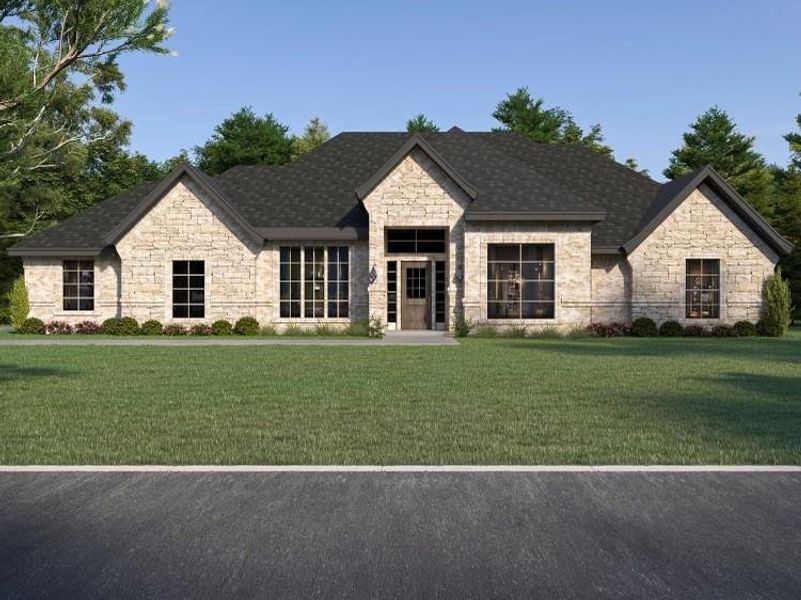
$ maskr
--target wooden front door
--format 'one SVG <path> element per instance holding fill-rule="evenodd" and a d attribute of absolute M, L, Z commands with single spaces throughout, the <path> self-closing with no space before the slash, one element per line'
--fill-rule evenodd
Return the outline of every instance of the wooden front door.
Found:
<path fill-rule="evenodd" d="M 430 303 L 431 291 L 429 271 L 429 262 L 402 262 L 401 287 L 401 329 L 407 330 L 422 329 L 430 329 Z"/>

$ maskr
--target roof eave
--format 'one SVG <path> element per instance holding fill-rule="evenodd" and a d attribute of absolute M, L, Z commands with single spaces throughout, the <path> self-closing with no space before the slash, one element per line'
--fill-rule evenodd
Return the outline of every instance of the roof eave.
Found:
<path fill-rule="evenodd" d="M 44 248 L 46 247 L 32 248 L 10 246 L 7 250 L 8 255 L 14 257 L 96 257 L 100 255 L 105 248 L 74 248 L 64 247 Z"/>
<path fill-rule="evenodd" d="M 359 241 L 368 239 L 368 228 L 352 227 L 263 227 L 256 230 L 264 237 L 266 241 Z"/>
<path fill-rule="evenodd" d="M 465 221 L 470 222 L 527 221 L 531 222 L 536 221 L 571 221 L 600 222 L 606 217 L 603 211 L 468 211 L 465 214 Z"/>

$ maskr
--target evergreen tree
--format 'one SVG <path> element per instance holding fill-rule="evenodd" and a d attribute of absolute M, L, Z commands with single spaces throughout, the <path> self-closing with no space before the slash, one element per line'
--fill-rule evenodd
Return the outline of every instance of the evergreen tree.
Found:
<path fill-rule="evenodd" d="M 426 117 L 423 113 L 421 113 L 407 120 L 406 127 L 407 132 L 414 133 L 439 132 L 440 130 L 438 126 L 430 119 Z"/>
<path fill-rule="evenodd" d="M 629 168 L 645 176 L 649 176 L 649 171 L 646 169 L 640 169 L 637 160 L 632 157 L 630 157 L 625 160 L 624 164 Z"/>
<path fill-rule="evenodd" d="M 801 317 L 801 171 L 794 165 L 785 170 L 776 169 L 776 187 L 775 208 L 773 224 L 781 234 L 794 244 L 794 249 L 789 255 L 781 258 L 779 263 L 783 270 L 789 283 L 794 307 L 794 318 L 797 322 Z"/>
<path fill-rule="evenodd" d="M 317 148 L 330 138 L 330 134 L 327 125 L 318 117 L 313 117 L 306 126 L 302 134 L 293 140 L 293 149 L 294 157 L 296 158 Z"/>
<path fill-rule="evenodd" d="M 793 164 L 796 168 L 801 169 L 801 112 L 796 117 L 796 123 L 799 129 L 799 132 L 791 132 L 783 136 L 789 145 Z"/>
<path fill-rule="evenodd" d="M 199 168 L 211 176 L 217 175 L 234 166 L 241 165 L 256 165 L 260 164 L 275 165 L 285 164 L 291 160 L 293 153 L 293 141 L 288 132 L 288 128 L 282 124 L 271 114 L 267 114 L 263 117 L 257 116 L 250 107 L 244 107 L 230 116 L 216 127 L 212 136 L 204 145 L 195 148 L 195 154 Z"/>
<path fill-rule="evenodd" d="M 602 143 L 604 139 L 600 124 L 592 125 L 587 133 L 578 125 L 570 112 L 558 107 L 546 108 L 542 98 L 534 99 L 527 88 L 521 87 L 501 101 L 492 115 L 503 126 L 497 130 L 510 131 L 524 135 L 540 143 L 561 143 L 583 145 L 601 154 L 612 157 L 612 148 Z"/>
<path fill-rule="evenodd" d="M 711 165 L 757 210 L 765 217 L 770 218 L 772 214 L 771 200 L 773 189 L 772 175 L 763 157 L 754 148 L 754 138 L 740 133 L 731 118 L 722 110 L 715 106 L 700 115 L 683 136 L 684 146 L 673 151 L 668 167 L 663 172 L 666 177 L 673 179 L 706 165 Z"/>

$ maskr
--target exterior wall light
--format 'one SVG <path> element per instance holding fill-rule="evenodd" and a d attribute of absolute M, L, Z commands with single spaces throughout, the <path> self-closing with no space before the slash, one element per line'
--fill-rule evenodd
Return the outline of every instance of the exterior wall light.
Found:
<path fill-rule="evenodd" d="M 371 269 L 368 276 L 368 281 L 370 285 L 374 284 L 377 279 L 378 276 L 375 264 L 371 267 Z"/>

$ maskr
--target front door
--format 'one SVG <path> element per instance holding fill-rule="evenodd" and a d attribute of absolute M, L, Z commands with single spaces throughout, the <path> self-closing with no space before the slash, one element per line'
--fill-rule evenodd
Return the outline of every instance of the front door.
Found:
<path fill-rule="evenodd" d="M 430 299 L 431 293 L 429 279 L 429 264 L 425 262 L 402 262 L 401 315 L 401 329 L 430 329 Z"/>

